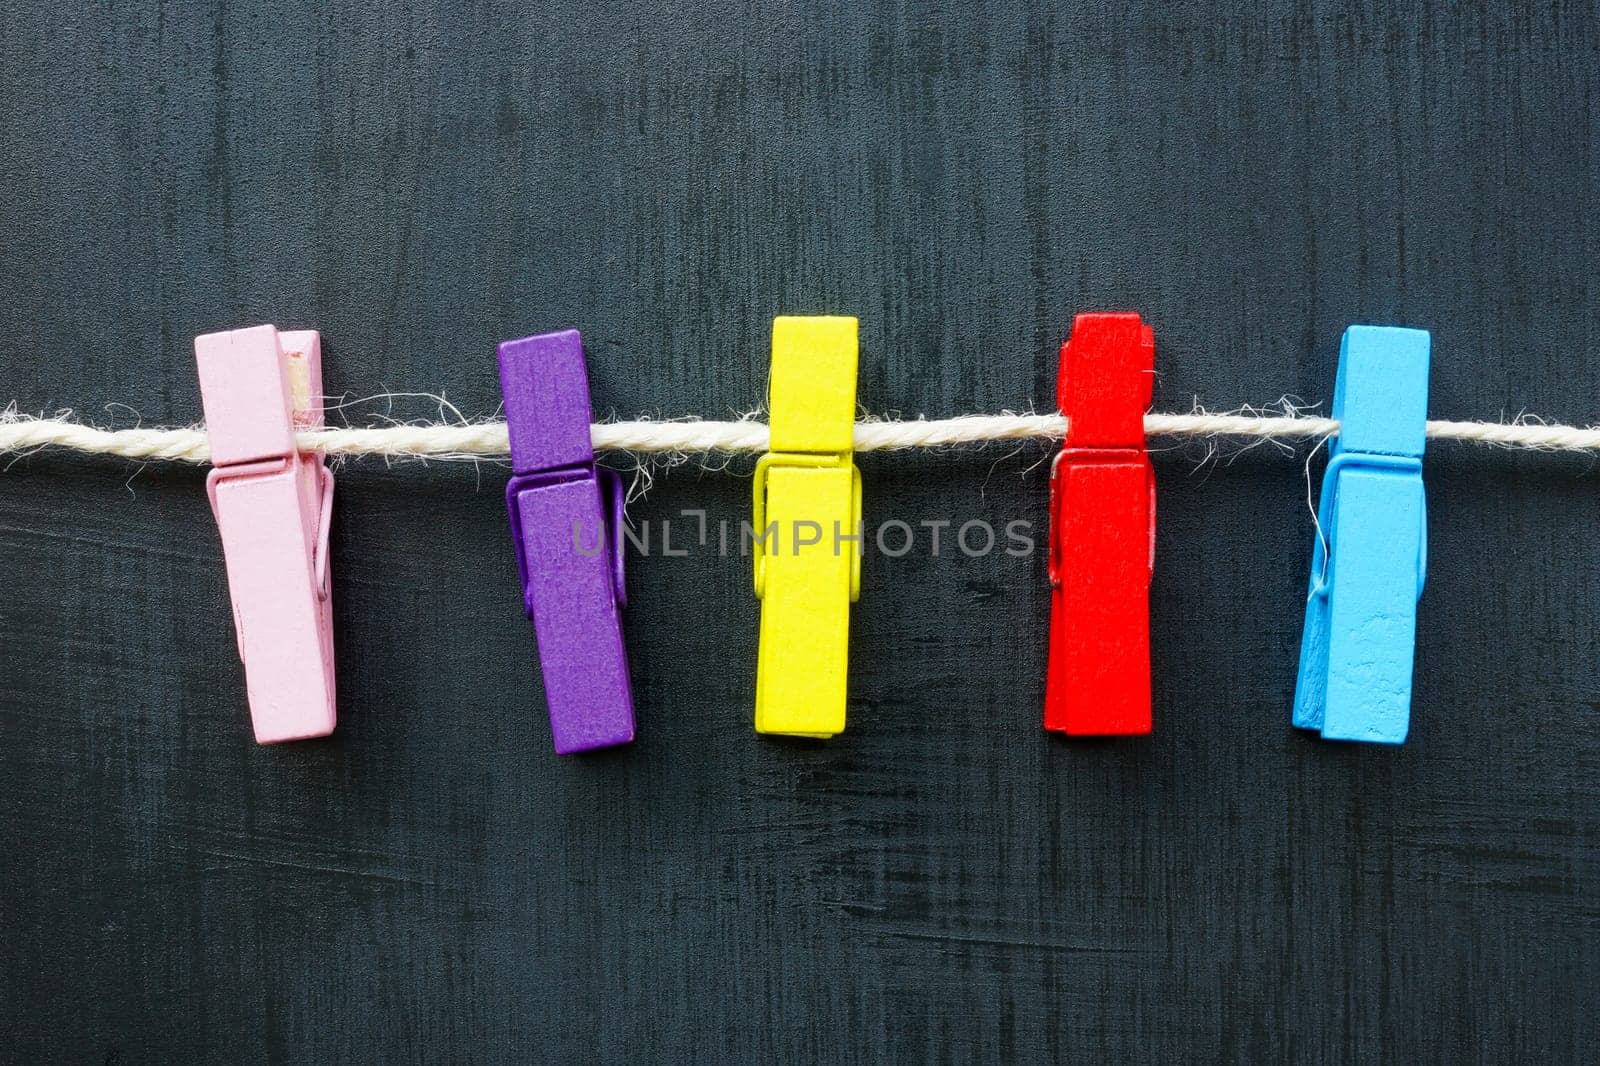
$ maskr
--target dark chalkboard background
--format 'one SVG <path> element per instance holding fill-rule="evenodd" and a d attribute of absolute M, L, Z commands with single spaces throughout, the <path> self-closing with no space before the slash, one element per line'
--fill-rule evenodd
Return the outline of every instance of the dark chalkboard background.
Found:
<path fill-rule="evenodd" d="M 345 467 L 333 529 L 341 725 L 332 740 L 264 749 L 251 743 L 219 549 L 197 469 L 45 455 L 5 463 L 0 487 L 0 1048 L 11 1061 L 649 1060 L 710 1061 L 1583 1061 L 1600 1039 L 1600 556 L 1594 544 L 1600 473 L 1590 462 L 1440 445 L 1426 462 L 1433 567 L 1420 615 L 1412 738 L 1399 750 L 1320 743 L 1288 727 L 1310 541 L 1304 449 L 1213 460 L 1185 445 L 1157 458 L 1162 504 L 1153 615 L 1156 734 L 1145 740 L 1067 744 L 1040 731 L 1047 595 L 1041 558 L 870 557 L 854 618 L 849 732 L 827 745 L 759 739 L 750 728 L 757 613 L 745 560 L 635 559 L 626 629 L 641 720 L 638 744 L 592 758 L 556 759 L 509 546 L 499 466 Z M 859 315 L 863 409 L 913 417 L 1051 406 L 1057 350 L 1075 311 L 1137 308 L 1157 330 L 1157 411 L 1331 397 L 1339 331 L 1358 320 L 1433 330 L 1432 417 L 1596 421 L 1600 387 L 1600 14 L 1588 3 L 1493 15 L 1441 4 L 1214 11 L 1206 4 L 557 4 L 40 5 L 3 0 L 0 25 L 0 397 L 101 422 L 179 424 L 199 418 L 191 336 L 264 321 L 323 330 L 328 392 L 437 391 L 474 416 L 497 410 L 496 341 L 570 325 L 585 331 L 597 411 L 723 417 L 761 402 L 775 313 Z M 1045 519 L 1045 447 L 863 458 L 868 518 Z M 667 472 L 630 513 L 655 522 L 696 506 L 734 522 L 748 513 L 748 462 L 726 472 Z"/>

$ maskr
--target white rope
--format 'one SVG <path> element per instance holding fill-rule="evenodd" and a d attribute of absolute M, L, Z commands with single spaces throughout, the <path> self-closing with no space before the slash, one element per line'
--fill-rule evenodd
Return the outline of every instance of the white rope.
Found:
<path fill-rule="evenodd" d="M 479 423 L 400 425 L 363 429 L 341 428 L 301 431 L 296 440 L 302 450 L 334 456 L 403 459 L 504 459 L 510 450 L 504 421 Z M 62 419 L 35 418 L 9 413 L 0 422 L 0 455 L 52 447 L 146 461 L 163 460 L 202 464 L 209 461 L 209 447 L 202 427 L 106 430 Z M 854 432 L 854 450 L 861 452 L 933 448 L 998 441 L 1061 440 L 1068 424 L 1061 414 L 970 415 L 938 420 L 857 422 Z M 595 423 L 591 436 L 596 450 L 642 453 L 758 453 L 768 450 L 768 427 L 759 421 L 640 421 Z M 1191 414 L 1149 414 L 1144 421 L 1149 437 L 1234 438 L 1265 440 L 1316 439 L 1338 434 L 1338 422 L 1328 418 L 1197 413 Z M 1527 421 L 1512 423 L 1429 421 L 1425 428 L 1428 439 L 1464 441 L 1539 451 L 1600 452 L 1600 430 Z"/>

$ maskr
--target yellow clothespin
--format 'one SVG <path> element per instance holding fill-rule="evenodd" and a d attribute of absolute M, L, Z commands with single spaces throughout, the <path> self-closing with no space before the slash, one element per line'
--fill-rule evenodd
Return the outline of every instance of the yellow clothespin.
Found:
<path fill-rule="evenodd" d="M 858 320 L 852 317 L 784 317 L 774 319 L 769 397 L 770 449 L 757 464 L 753 489 L 755 593 L 762 601 L 754 728 L 761 733 L 827 738 L 844 730 L 845 721 L 849 607 L 860 592 L 862 487 L 860 472 L 852 462 L 858 352 Z"/>

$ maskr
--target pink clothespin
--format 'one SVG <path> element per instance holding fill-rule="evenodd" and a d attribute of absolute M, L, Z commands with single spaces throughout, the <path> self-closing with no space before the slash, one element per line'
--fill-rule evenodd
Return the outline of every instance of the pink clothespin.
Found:
<path fill-rule="evenodd" d="M 335 687 L 328 549 L 329 525 L 334 479 L 319 456 L 295 450 L 294 431 L 323 425 L 319 335 L 316 331 L 279 332 L 270 325 L 197 336 L 194 344 L 213 465 L 206 487 L 221 534 L 239 651 L 243 662 L 256 741 L 262 744 L 328 735 L 335 727 Z"/>

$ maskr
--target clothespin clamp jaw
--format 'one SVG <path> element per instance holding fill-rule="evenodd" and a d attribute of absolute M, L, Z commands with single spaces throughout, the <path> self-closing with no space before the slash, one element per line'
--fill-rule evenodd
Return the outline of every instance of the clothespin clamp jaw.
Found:
<path fill-rule="evenodd" d="M 1425 444 L 1430 338 L 1425 330 L 1351 325 L 1342 338 L 1332 414 L 1341 430 L 1331 443 L 1319 503 L 1293 718 L 1296 727 L 1318 731 L 1325 739 L 1401 744 L 1408 733 L 1417 605 L 1425 583 L 1427 563 L 1426 504 L 1420 467 Z"/>
<path fill-rule="evenodd" d="M 1154 566 L 1156 487 L 1145 444 L 1144 417 L 1153 396 L 1154 332 L 1136 313 L 1079 314 L 1061 351 L 1057 400 L 1069 423 L 1063 449 L 1052 462 L 1047 574 L 1052 588 L 1052 618 L 1044 719 L 1045 729 L 1075 735 L 1142 735 L 1151 732 L 1148 592 Z"/>
<path fill-rule="evenodd" d="M 255 737 L 260 744 L 329 735 L 336 725 L 336 702 L 328 546 L 334 478 L 321 457 L 296 450 L 295 431 L 323 425 L 320 338 L 316 331 L 280 331 L 268 325 L 198 336 L 194 343 L 213 468 L 207 479 L 207 494 L 222 537 L 238 649 L 244 666 Z"/>
<path fill-rule="evenodd" d="M 1143 420 L 1152 402 L 1155 371 L 1153 329 L 1136 313 L 1089 313 L 1076 316 L 1070 337 L 1062 346 L 1058 370 L 1058 407 L 1069 419 L 1063 448 L 1052 460 L 1050 518 L 1054 525 L 1062 496 L 1060 476 L 1062 463 L 1122 463 L 1141 460 L 1147 471 L 1149 567 L 1153 572 L 1155 541 L 1155 483 L 1147 452 Z M 1059 539 L 1052 534 L 1047 555 L 1047 571 L 1052 587 L 1060 585 Z"/>
<path fill-rule="evenodd" d="M 505 492 L 526 616 L 534 623 L 556 752 L 566 754 L 631 742 L 636 730 L 619 610 L 626 605 L 623 541 L 624 495 L 620 475 L 595 463 L 591 434 L 592 410 L 581 336 L 575 329 L 502 342 L 498 356 L 514 473 Z"/>
<path fill-rule="evenodd" d="M 755 728 L 760 733 L 826 738 L 844 730 L 847 676 L 848 604 L 859 599 L 862 557 L 862 481 L 852 458 L 858 360 L 858 322 L 852 317 L 781 316 L 774 320 L 772 365 L 769 385 L 770 449 L 757 463 L 753 487 L 753 565 L 755 594 L 762 602 L 760 651 L 758 659 Z"/>

